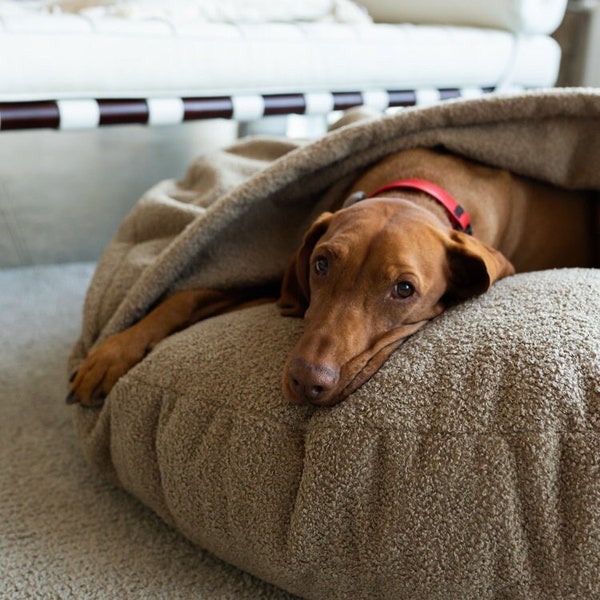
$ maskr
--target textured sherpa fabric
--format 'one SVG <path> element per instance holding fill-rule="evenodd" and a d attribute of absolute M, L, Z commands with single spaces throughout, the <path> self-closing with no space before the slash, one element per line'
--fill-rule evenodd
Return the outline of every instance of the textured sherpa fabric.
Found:
<path fill-rule="evenodd" d="M 586 268 L 517 275 L 497 283 L 489 293 L 446 312 L 407 341 L 371 380 L 340 405 L 330 408 L 288 406 L 279 391 L 283 363 L 302 328 L 301 320 L 280 317 L 274 305 L 267 305 L 207 320 L 165 340 L 117 384 L 101 410 L 72 409 L 86 457 L 105 476 L 121 485 L 196 543 L 229 562 L 291 592 L 309 598 L 592 598 L 600 596 L 600 272 Z M 444 144 L 448 149 L 487 163 L 570 188 L 600 190 L 600 92 L 565 90 L 451 103 L 343 126 L 312 145 L 264 139 L 246 141 L 220 154 L 199 158 L 182 182 L 162 182 L 139 202 L 107 249 L 88 292 L 82 336 L 73 350 L 69 368 L 75 369 L 93 343 L 130 324 L 167 292 L 181 287 L 239 285 L 278 277 L 309 221 L 341 195 L 358 171 L 389 153 L 403 148 Z"/>

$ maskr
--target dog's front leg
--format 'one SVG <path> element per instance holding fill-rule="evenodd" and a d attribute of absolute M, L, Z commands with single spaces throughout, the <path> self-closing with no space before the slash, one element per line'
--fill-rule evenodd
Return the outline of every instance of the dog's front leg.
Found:
<path fill-rule="evenodd" d="M 199 289 L 176 292 L 159 305 L 137 323 L 125 330 L 109 337 L 89 353 L 71 380 L 67 403 L 71 404 L 78 403 L 87 406 L 99 406 L 119 379 L 146 356 L 156 344 L 169 335 L 188 326 L 197 321 L 226 312 L 239 305 L 241 296 L 220 291 Z"/>

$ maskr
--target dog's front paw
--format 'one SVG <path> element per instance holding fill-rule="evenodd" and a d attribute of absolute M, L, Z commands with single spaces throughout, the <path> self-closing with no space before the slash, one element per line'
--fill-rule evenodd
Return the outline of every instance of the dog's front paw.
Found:
<path fill-rule="evenodd" d="M 71 380 L 69 393 L 66 400 L 68 404 L 80 403 L 85 406 L 92 407 L 102 405 L 106 397 L 117 381 L 143 358 L 147 352 L 146 346 L 137 344 L 126 331 L 110 337 L 99 346 L 90 352 Z"/>

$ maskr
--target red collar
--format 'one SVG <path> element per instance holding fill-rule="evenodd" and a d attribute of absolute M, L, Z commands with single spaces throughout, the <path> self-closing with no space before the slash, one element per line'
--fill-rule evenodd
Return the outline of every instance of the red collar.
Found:
<path fill-rule="evenodd" d="M 391 182 L 377 189 L 367 197 L 371 198 L 378 195 L 386 191 L 405 188 L 417 190 L 427 194 L 439 202 L 447 211 L 455 229 L 469 234 L 473 234 L 470 223 L 470 216 L 454 199 L 448 192 L 430 181 L 415 178 L 392 181 Z"/>

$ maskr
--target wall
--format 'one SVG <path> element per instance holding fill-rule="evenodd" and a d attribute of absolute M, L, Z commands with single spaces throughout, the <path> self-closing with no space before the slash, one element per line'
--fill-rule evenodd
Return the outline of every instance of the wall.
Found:
<path fill-rule="evenodd" d="M 96 260 L 124 217 L 143 192 L 162 179 L 181 177 L 192 160 L 198 154 L 229 143 L 235 139 L 237 127 L 233 122 L 215 121 L 208 123 L 190 123 L 185 126 L 151 127 L 131 126 L 72 132 L 40 131 L 2 132 L 0 147 L 0 267 L 11 267 L 60 262 Z"/>
<path fill-rule="evenodd" d="M 600 87 L 600 3 L 596 3 L 596 5 L 591 22 L 588 43 L 587 57 L 584 74 L 584 85 Z"/>

